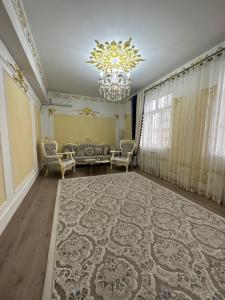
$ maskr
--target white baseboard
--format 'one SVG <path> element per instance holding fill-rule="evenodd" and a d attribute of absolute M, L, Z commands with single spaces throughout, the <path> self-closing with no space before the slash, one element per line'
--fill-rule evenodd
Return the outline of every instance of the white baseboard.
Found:
<path fill-rule="evenodd" d="M 1 235 L 11 219 L 18 208 L 22 202 L 26 195 L 37 178 L 39 174 L 40 170 L 37 168 L 35 169 L 34 169 L 22 183 L 16 190 L 13 199 L 6 201 L 5 202 L 0 208 L 0 235 Z"/>

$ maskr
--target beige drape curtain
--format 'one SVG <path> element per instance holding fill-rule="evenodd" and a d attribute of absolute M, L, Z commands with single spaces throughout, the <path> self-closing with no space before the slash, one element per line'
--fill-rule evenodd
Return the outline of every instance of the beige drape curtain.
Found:
<path fill-rule="evenodd" d="M 133 157 L 133 163 L 132 161 L 133 166 L 134 166 L 138 167 L 139 165 L 140 158 L 139 147 L 140 140 L 142 127 L 143 114 L 144 106 L 144 91 L 140 91 L 137 95 L 136 115 L 136 121 L 135 138 L 135 142 L 136 146 L 135 151 L 136 155 L 135 160 Z"/>
<path fill-rule="evenodd" d="M 137 94 L 137 98 L 136 115 L 136 123 L 135 136 L 135 140 L 137 147 L 140 141 L 141 130 L 142 124 L 143 111 L 144 105 L 144 93 L 145 92 L 141 91 Z"/>
<path fill-rule="evenodd" d="M 225 75 L 225 58 L 224 54 L 214 57 L 214 59 L 206 62 L 191 69 L 179 78 L 169 81 L 162 86 L 150 91 L 145 95 L 144 114 L 142 134 L 140 146 L 140 156 L 141 170 L 169 181 L 189 191 L 194 191 L 206 196 L 221 204 L 225 204 Z"/>

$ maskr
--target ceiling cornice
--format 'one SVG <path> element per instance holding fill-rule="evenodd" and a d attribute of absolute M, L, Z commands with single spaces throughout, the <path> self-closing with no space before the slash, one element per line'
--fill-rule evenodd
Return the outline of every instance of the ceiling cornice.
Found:
<path fill-rule="evenodd" d="M 20 50 L 18 55 L 15 48 L 11 49 L 12 45 L 11 37 L 6 39 L 6 46 L 10 52 L 14 53 L 13 55 L 16 61 L 17 59 L 22 63 L 19 66 L 24 74 L 27 74 L 32 82 L 29 82 L 36 88 L 36 92 L 39 96 L 42 102 L 47 102 L 47 85 L 46 80 L 42 66 L 28 22 L 24 8 L 21 0 L 2 0 L 3 7 L 1 7 L 8 17 L 12 27 L 9 29 L 15 34 L 14 39 L 18 44 L 19 50 Z M 27 70 L 22 70 L 24 66 Z M 7 45 L 7 41 L 9 41 L 9 46 Z M 26 60 L 28 64 L 24 63 Z"/>
<path fill-rule="evenodd" d="M 75 101 L 79 100 L 88 101 L 99 102 L 112 104 L 113 102 L 107 100 L 103 98 L 97 97 L 92 97 L 80 95 L 70 94 L 59 92 L 53 91 L 49 91 L 48 94 L 48 98 L 50 101 L 55 99 L 59 99 L 68 103 L 68 102 L 72 101 L 76 100 Z M 126 102 L 130 99 L 126 99 L 122 101 L 119 101 L 119 103 L 124 102 Z"/>
<path fill-rule="evenodd" d="M 181 66 L 175 69 L 163 76 L 158 79 L 149 85 L 144 88 L 143 88 L 136 93 L 136 94 L 140 92 L 147 92 L 147 91 L 152 89 L 154 86 L 159 85 L 164 81 L 171 77 L 177 76 L 175 75 L 180 72 L 185 71 L 185 69 L 191 67 L 197 63 L 201 61 L 211 55 L 215 52 L 220 50 L 223 48 L 225 48 L 225 41 L 221 43 L 220 43 L 204 52 L 198 56 L 189 61 Z"/>
<path fill-rule="evenodd" d="M 33 60 L 36 66 L 39 76 L 46 91 L 47 91 L 47 84 L 43 69 L 41 63 L 38 53 L 28 22 L 25 11 L 22 4 L 21 0 L 10 0 L 13 5 L 20 24 L 30 50 L 30 52 L 33 58 Z"/>
<path fill-rule="evenodd" d="M 53 91 L 49 91 L 48 94 L 48 99 L 51 100 L 56 99 L 60 99 L 69 102 L 69 101 L 78 100 L 90 101 L 97 102 L 108 102 L 110 101 L 106 101 L 104 98 L 92 97 L 80 95 L 71 94 L 59 92 Z"/>

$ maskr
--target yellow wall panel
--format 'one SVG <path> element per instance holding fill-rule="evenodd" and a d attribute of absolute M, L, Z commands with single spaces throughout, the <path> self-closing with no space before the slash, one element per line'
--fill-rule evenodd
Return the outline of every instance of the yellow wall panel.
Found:
<path fill-rule="evenodd" d="M 124 130 L 124 139 L 128 139 L 131 140 L 132 138 L 132 131 L 131 120 L 131 116 L 132 115 L 128 114 L 126 116 L 125 114 Z"/>
<path fill-rule="evenodd" d="M 17 85 L 11 78 L 8 74 L 4 74 L 5 92 L 7 108 L 8 125 L 9 131 L 10 149 L 12 169 L 13 179 L 13 184 L 15 188 L 27 177 L 34 167 L 33 147 L 32 134 L 32 126 L 31 111 L 30 102 L 28 97 Z"/>
<path fill-rule="evenodd" d="M 41 112 L 40 108 L 35 105 L 34 106 L 34 114 L 35 124 L 36 140 L 37 157 L 38 164 L 40 167 L 41 161 L 41 155 L 40 146 L 40 142 L 42 138 L 41 127 Z"/>
<path fill-rule="evenodd" d="M 4 181 L 3 168 L 2 157 L 1 144 L 0 146 L 0 207 L 3 204 L 6 199 L 5 192 L 5 185 Z"/>
<path fill-rule="evenodd" d="M 60 148 L 66 143 L 72 143 L 81 141 L 88 138 L 94 141 L 105 143 L 112 145 L 116 144 L 115 143 L 115 118 L 105 117 L 81 116 L 74 115 L 58 114 L 54 114 L 54 133 L 55 139 L 58 143 Z"/>

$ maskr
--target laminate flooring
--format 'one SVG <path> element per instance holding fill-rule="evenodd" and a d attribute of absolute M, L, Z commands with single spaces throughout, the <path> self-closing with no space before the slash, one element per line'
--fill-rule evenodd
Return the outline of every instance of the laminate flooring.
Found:
<path fill-rule="evenodd" d="M 0 300 L 41 300 L 44 282 L 51 231 L 59 174 L 50 174 L 46 177 L 41 173 L 33 185 L 3 233 L 0 237 Z M 196 194 L 184 191 L 173 185 L 160 179 L 138 172 L 146 177 L 203 206 L 217 214 L 225 217 L 225 206 L 221 206 L 210 200 Z M 76 168 L 75 174 L 69 172 L 66 177 L 78 177 L 91 175 L 87 167 Z M 107 174 L 124 171 L 123 169 L 117 169 L 112 171 L 107 167 Z M 104 169 L 100 169 L 100 173 L 104 174 Z"/>

